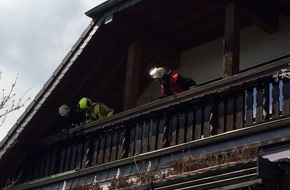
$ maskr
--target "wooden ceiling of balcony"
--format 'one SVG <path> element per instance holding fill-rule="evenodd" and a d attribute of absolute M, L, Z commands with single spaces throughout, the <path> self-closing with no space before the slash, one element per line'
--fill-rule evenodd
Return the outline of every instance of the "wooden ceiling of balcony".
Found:
<path fill-rule="evenodd" d="M 80 97 L 85 95 L 91 97 L 95 100 L 105 102 L 118 111 L 123 111 L 124 92 L 128 52 L 129 44 L 136 43 L 140 44 L 142 50 L 141 61 L 141 71 L 139 75 L 138 95 L 142 94 L 152 80 L 147 72 L 154 66 L 163 66 L 169 69 L 179 68 L 180 62 L 180 52 L 190 49 L 223 36 L 225 32 L 225 0 L 194 0 L 170 1 L 166 0 L 146 1 L 144 0 L 114 14 L 112 21 L 106 24 L 101 25 L 86 49 L 86 52 L 79 58 L 75 64 L 75 71 L 67 76 L 79 88 L 74 90 L 74 97 L 70 100 L 76 102 Z M 239 7 L 241 28 L 243 28 L 254 24 L 261 28 L 268 33 L 276 32 L 277 26 L 277 14 L 289 16 L 290 5 L 287 1 L 277 0 L 252 0 L 243 2 Z M 89 76 L 83 77 L 84 73 L 88 73 Z M 73 79 L 78 76 L 77 80 Z"/>
<path fill-rule="evenodd" d="M 92 100 L 103 102 L 107 104 L 118 112 L 123 111 L 124 93 L 128 52 L 129 44 L 136 43 L 140 44 L 142 50 L 139 79 L 138 96 L 145 90 L 152 80 L 149 76 L 148 71 L 154 66 L 164 66 L 169 69 L 179 68 L 179 64 L 180 52 L 190 49 L 223 36 L 225 29 L 225 5 L 228 0 L 141 0 L 141 1 L 127 8 L 115 13 L 111 22 L 101 25 L 83 51 L 78 57 L 62 79 L 27 125 L 25 129 L 17 139 L 19 144 L 15 146 L 12 154 L 2 159 L 2 166 L 8 166 L 12 172 L 20 161 L 19 154 L 24 156 L 30 151 L 22 147 L 21 143 L 33 145 L 37 140 L 58 127 L 58 108 L 61 104 L 66 103 L 72 105 L 76 105 L 80 98 L 84 96 L 91 97 Z M 277 15 L 281 15 L 290 17 L 290 4 L 288 0 L 244 0 L 240 8 L 240 16 L 241 28 L 254 24 L 269 32 L 274 32 L 277 24 Z M 14 157 L 18 157 L 18 161 L 14 160 L 13 168 L 12 169 L 9 160 Z"/>

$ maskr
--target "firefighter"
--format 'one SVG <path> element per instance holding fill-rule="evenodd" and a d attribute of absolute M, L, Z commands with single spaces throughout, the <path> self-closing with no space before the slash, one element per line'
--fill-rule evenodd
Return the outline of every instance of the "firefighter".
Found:
<path fill-rule="evenodd" d="M 86 124 L 90 123 L 99 119 L 105 118 L 113 115 L 114 111 L 114 110 L 110 108 L 106 105 L 103 103 L 96 103 L 92 102 L 89 98 L 84 97 L 79 101 L 78 105 L 78 109 L 85 113 L 86 121 L 85 119 Z"/>
<path fill-rule="evenodd" d="M 61 117 L 61 126 L 62 130 L 67 130 L 74 127 L 79 126 L 85 122 L 85 117 L 84 113 L 82 113 L 78 111 L 77 110 L 73 111 L 72 110 L 68 105 L 64 104 L 59 107 L 59 114 Z"/>
<path fill-rule="evenodd" d="M 182 92 L 189 89 L 191 87 L 196 86 L 196 84 L 194 80 L 190 78 L 181 76 L 179 73 L 172 74 L 172 70 L 167 73 L 165 69 L 162 67 L 158 67 L 160 68 L 155 68 L 150 71 L 150 74 L 152 78 L 158 80 L 160 83 L 161 92 L 164 98 L 165 97 L 172 95 L 176 93 Z"/>

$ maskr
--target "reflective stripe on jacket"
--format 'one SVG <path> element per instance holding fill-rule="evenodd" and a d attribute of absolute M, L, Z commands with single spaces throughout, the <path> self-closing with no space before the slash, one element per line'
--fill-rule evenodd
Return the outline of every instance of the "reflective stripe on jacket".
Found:
<path fill-rule="evenodd" d="M 93 103 L 93 108 L 91 109 L 93 109 L 91 113 L 87 113 L 86 116 L 86 123 L 89 123 L 97 120 L 103 118 L 108 117 L 113 115 L 114 111 L 114 110 L 110 108 L 106 105 L 103 103 Z"/>

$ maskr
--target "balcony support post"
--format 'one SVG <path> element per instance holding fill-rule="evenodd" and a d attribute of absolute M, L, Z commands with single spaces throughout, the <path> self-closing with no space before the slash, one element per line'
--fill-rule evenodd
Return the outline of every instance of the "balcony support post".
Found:
<path fill-rule="evenodd" d="M 239 71 L 239 65 L 240 43 L 240 26 L 239 21 L 238 4 L 238 0 L 230 0 L 232 1 L 227 1 L 225 7 L 225 24 L 224 45 L 224 78 L 232 76 L 238 73 Z"/>
<path fill-rule="evenodd" d="M 133 43 L 129 45 L 128 54 L 127 65 L 125 82 L 124 99 L 124 110 L 126 110 L 135 107 L 137 104 L 138 95 L 139 79 L 140 72 L 141 58 L 141 48 L 140 44 L 136 43 Z"/>

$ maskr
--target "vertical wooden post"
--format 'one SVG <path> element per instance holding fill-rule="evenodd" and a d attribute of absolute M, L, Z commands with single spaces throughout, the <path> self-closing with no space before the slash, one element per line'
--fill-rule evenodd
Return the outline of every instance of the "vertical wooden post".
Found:
<path fill-rule="evenodd" d="M 274 119 L 278 119 L 280 115 L 280 98 L 279 98 L 280 96 L 279 81 L 277 82 L 273 82 L 272 97 L 272 118 Z"/>
<path fill-rule="evenodd" d="M 290 103 L 289 96 L 290 90 L 289 83 L 289 79 L 285 78 L 283 80 L 283 85 L 282 90 L 283 100 L 282 115 L 284 116 L 288 116 L 290 112 Z"/>
<path fill-rule="evenodd" d="M 236 125 L 236 129 L 239 129 L 244 127 L 244 116 L 245 112 L 244 114 L 245 106 L 245 95 L 244 91 L 239 92 L 236 96 L 236 119 L 235 123 L 236 121 L 235 127 Z"/>
<path fill-rule="evenodd" d="M 217 134 L 220 134 L 225 132 L 225 103 L 223 99 L 219 101 L 218 106 L 218 121 Z"/>
<path fill-rule="evenodd" d="M 203 119 L 204 109 L 203 105 L 199 105 L 197 106 L 196 115 L 196 123 L 195 130 L 194 134 L 195 134 L 194 140 L 196 140 L 201 139 L 202 135 L 205 135 L 203 134 L 202 134 L 203 128 L 202 130 L 203 126 Z"/>
<path fill-rule="evenodd" d="M 138 43 L 134 43 L 129 45 L 128 54 L 127 66 L 126 73 L 125 85 L 124 96 L 124 110 L 126 110 L 135 107 L 137 103 L 138 95 L 139 78 L 141 61 L 141 47 Z"/>
<path fill-rule="evenodd" d="M 232 1 L 227 1 L 225 7 L 225 25 L 224 46 L 224 78 L 237 74 L 239 71 L 239 62 L 240 40 L 240 26 L 239 22 L 238 5 L 238 0 L 230 0 Z"/>
<path fill-rule="evenodd" d="M 153 118 L 150 119 L 150 122 L 149 126 L 150 124 L 149 140 L 149 151 L 157 150 L 156 149 L 157 142 L 158 132 L 158 125 L 157 121 Z"/>
<path fill-rule="evenodd" d="M 246 120 L 245 122 L 246 126 L 249 126 L 253 124 L 253 112 L 254 114 L 253 109 L 254 98 L 253 95 L 253 87 L 249 87 L 247 90 L 246 95 Z"/>

